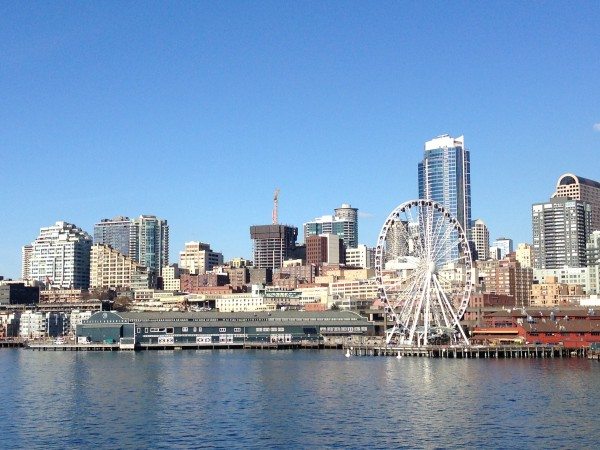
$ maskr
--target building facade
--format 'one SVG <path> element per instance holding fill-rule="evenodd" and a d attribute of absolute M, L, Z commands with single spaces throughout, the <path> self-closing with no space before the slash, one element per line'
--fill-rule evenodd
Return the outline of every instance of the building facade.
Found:
<path fill-rule="evenodd" d="M 352 248 L 346 249 L 346 265 L 352 267 L 356 267 L 370 269 L 374 269 L 375 255 L 375 248 L 370 248 L 363 244 L 359 244 L 356 248 Z"/>
<path fill-rule="evenodd" d="M 591 206 L 587 203 L 562 197 L 556 197 L 545 203 L 533 204 L 532 211 L 533 245 L 534 267 L 538 269 L 553 269 L 565 267 L 583 267 L 587 265 L 586 258 L 586 244 L 591 228 Z"/>
<path fill-rule="evenodd" d="M 296 246 L 298 228 L 286 225 L 257 225 L 250 227 L 250 235 L 253 242 L 253 246 L 254 268 L 267 268 L 276 269 L 282 267 L 284 260 L 291 257 Z"/>
<path fill-rule="evenodd" d="M 21 280 L 29 280 L 31 277 L 31 269 L 30 264 L 31 256 L 33 251 L 33 247 L 30 243 L 22 247 L 22 261 Z"/>
<path fill-rule="evenodd" d="M 425 147 L 423 159 L 418 166 L 418 182 L 419 198 L 433 200 L 443 205 L 459 222 L 468 236 L 471 223 L 471 196 L 470 173 L 470 153 L 464 146 L 464 136 L 453 138 L 446 134 L 437 137 L 425 143 Z"/>
<path fill-rule="evenodd" d="M 29 261 L 31 279 L 39 281 L 53 288 L 81 288 L 85 289 L 89 288 L 90 266 L 90 254 L 92 239 L 89 234 L 72 224 L 60 221 L 53 226 L 41 228 L 39 236 L 32 244 L 31 255 Z"/>
<path fill-rule="evenodd" d="M 346 248 L 356 248 L 358 244 L 358 209 L 352 207 L 348 204 L 344 204 L 334 210 L 334 215 L 327 215 L 319 217 L 310 222 L 304 223 L 304 239 L 306 243 L 308 236 L 327 234 L 334 234 L 338 236 L 342 239 L 343 243 Z"/>
<path fill-rule="evenodd" d="M 94 244 L 102 244 L 107 245 L 124 255 L 133 257 L 136 253 L 135 244 L 135 227 L 132 221 L 129 217 L 122 216 L 118 216 L 112 219 L 103 219 L 94 225 Z"/>
<path fill-rule="evenodd" d="M 571 173 L 567 173 L 560 176 L 557 182 L 556 189 L 553 197 L 563 197 L 581 201 L 589 204 L 591 208 L 591 231 L 600 230 L 600 183 L 592 180 L 577 176 Z"/>
<path fill-rule="evenodd" d="M 516 306 L 528 306 L 530 300 L 533 281 L 533 270 L 530 268 L 523 268 L 512 253 L 500 260 L 496 260 L 478 261 L 476 265 L 480 277 L 482 281 L 482 292 L 506 295 L 514 297 Z"/>
<path fill-rule="evenodd" d="M 520 263 L 522 267 L 533 267 L 533 249 L 531 245 L 526 243 L 519 243 L 515 252 L 516 259 Z"/>
<path fill-rule="evenodd" d="M 186 269 L 192 274 L 201 274 L 211 270 L 216 266 L 223 264 L 223 255 L 220 253 L 212 251 L 209 244 L 195 241 L 190 242 L 186 242 L 183 250 L 179 254 L 179 267 L 182 269 Z"/>
<path fill-rule="evenodd" d="M 482 260 L 486 261 L 489 257 L 489 250 L 490 244 L 489 231 L 484 221 L 480 219 L 475 220 L 471 229 L 471 239 L 474 244 L 475 249 L 477 257 L 473 259 Z"/>
<path fill-rule="evenodd" d="M 499 259 L 505 258 L 508 254 L 513 252 L 513 243 L 512 239 L 507 238 L 501 237 L 492 242 L 492 247 L 497 247 L 500 251 Z"/>
<path fill-rule="evenodd" d="M 90 286 L 92 289 L 125 288 L 131 288 L 133 279 L 136 274 L 142 274 L 146 273 L 147 269 L 133 259 L 123 254 L 119 251 L 106 244 L 94 244 L 91 248 L 90 275 Z"/>
<path fill-rule="evenodd" d="M 169 227 L 166 220 L 158 218 L 152 215 L 141 215 L 140 217 L 132 220 L 134 231 L 133 241 L 132 245 L 134 250 L 133 258 L 138 262 L 153 272 L 160 276 L 163 267 L 169 265 Z"/>

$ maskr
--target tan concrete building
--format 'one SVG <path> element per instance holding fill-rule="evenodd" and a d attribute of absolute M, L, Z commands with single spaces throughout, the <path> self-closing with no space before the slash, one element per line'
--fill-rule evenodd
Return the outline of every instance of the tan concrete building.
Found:
<path fill-rule="evenodd" d="M 526 243 L 519 243 L 515 252 L 516 259 L 521 265 L 521 267 L 529 268 L 533 268 L 533 249 L 531 245 Z"/>
<path fill-rule="evenodd" d="M 497 260 L 479 261 L 476 263 L 479 275 L 482 281 L 482 289 L 483 293 L 493 293 L 514 296 L 517 306 L 528 306 L 531 296 L 531 291 L 533 279 L 533 269 L 522 267 L 520 263 L 516 260 L 515 254 L 512 253 L 503 259 Z"/>
<path fill-rule="evenodd" d="M 581 286 L 572 284 L 559 283 L 557 276 L 546 276 L 544 283 L 534 284 L 532 287 L 531 306 L 553 306 L 563 304 L 577 303 L 585 295 Z"/>
<path fill-rule="evenodd" d="M 557 182 L 556 190 L 552 197 L 566 197 L 571 199 L 583 201 L 591 206 L 591 224 L 592 228 L 591 231 L 600 230 L 600 183 L 592 180 L 577 176 L 571 173 L 567 173 L 560 176 Z"/>
<path fill-rule="evenodd" d="M 147 269 L 133 259 L 119 252 L 108 245 L 100 244 L 95 244 L 91 247 L 90 268 L 90 288 L 95 289 L 120 288 L 127 288 L 131 286 L 133 275 L 145 273 Z"/>
<path fill-rule="evenodd" d="M 476 219 L 471 229 L 471 233 L 472 239 L 474 243 L 477 254 L 477 260 L 485 261 L 490 258 L 489 251 L 490 244 L 489 237 L 489 231 L 485 223 L 480 219 Z"/>
<path fill-rule="evenodd" d="M 213 269 L 214 266 L 223 265 L 223 255 L 220 253 L 212 251 L 209 244 L 195 241 L 185 243 L 184 250 L 179 253 L 179 267 L 182 269 L 187 269 L 190 274 L 203 274 Z"/>

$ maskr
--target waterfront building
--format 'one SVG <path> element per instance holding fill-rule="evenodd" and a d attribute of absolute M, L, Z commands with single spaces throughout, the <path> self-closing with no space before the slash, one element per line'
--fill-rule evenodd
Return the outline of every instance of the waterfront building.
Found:
<path fill-rule="evenodd" d="M 365 336 L 372 335 L 374 331 L 373 323 L 353 312 L 347 311 L 324 311 L 314 312 L 277 310 L 266 312 L 226 313 L 218 312 L 98 312 L 78 326 L 76 332 L 77 338 L 84 338 L 92 342 L 105 342 L 126 343 L 136 347 L 175 345 L 182 346 L 242 345 L 246 343 L 273 343 L 290 344 L 305 341 L 321 341 L 325 338 L 347 336 Z"/>
<path fill-rule="evenodd" d="M 28 310 L 23 312 L 20 317 L 19 328 L 19 337 L 29 339 L 40 339 L 48 337 L 56 337 L 68 334 L 69 324 L 69 320 L 67 314 L 63 312 L 41 312 Z"/>
<path fill-rule="evenodd" d="M 472 259 L 483 260 L 487 260 L 489 257 L 489 250 L 490 244 L 489 231 L 484 221 L 480 219 L 474 220 L 471 230 L 471 239 L 474 244 L 475 249 L 476 253 L 476 258 Z"/>
<path fill-rule="evenodd" d="M 141 215 L 140 217 L 132 220 L 132 224 L 134 228 L 134 233 L 132 246 L 134 250 L 133 258 L 138 262 L 159 276 L 161 276 L 162 267 L 169 265 L 169 227 L 166 220 L 158 218 L 152 215 Z"/>
<path fill-rule="evenodd" d="M 497 247 L 500 251 L 500 255 L 498 259 L 504 259 L 508 254 L 513 252 L 513 243 L 512 239 L 501 237 L 492 242 L 492 247 Z"/>
<path fill-rule="evenodd" d="M 374 269 L 375 255 L 375 248 L 370 248 L 363 244 L 359 244 L 356 248 L 349 248 L 345 250 L 346 256 L 346 266 L 351 267 L 363 268 L 368 269 Z"/>
<path fill-rule="evenodd" d="M 552 197 L 563 197 L 581 201 L 590 205 L 591 209 L 591 231 L 600 230 L 600 183 L 595 181 L 574 175 L 575 174 L 567 173 L 560 176 L 557 182 L 556 190 Z"/>
<path fill-rule="evenodd" d="M 250 235 L 253 242 L 253 249 L 254 267 L 261 269 L 267 268 L 274 269 L 282 267 L 283 261 L 291 257 L 296 244 L 298 228 L 286 225 L 256 225 L 250 227 Z"/>
<path fill-rule="evenodd" d="M 533 267 L 533 249 L 531 245 L 526 243 L 519 243 L 515 252 L 517 261 L 521 264 L 522 267 Z"/>
<path fill-rule="evenodd" d="M 117 216 L 112 219 L 103 219 L 94 225 L 94 244 L 103 244 L 111 247 L 123 255 L 135 258 L 136 253 L 135 242 L 136 228 L 133 222 L 129 217 L 121 216 Z"/>
<path fill-rule="evenodd" d="M 9 338 L 18 337 L 19 333 L 20 319 L 21 312 L 0 312 L 0 338 Z"/>
<path fill-rule="evenodd" d="M 186 269 L 192 274 L 202 274 L 213 269 L 213 267 L 223 264 L 223 257 L 222 253 L 215 252 L 211 250 L 210 245 L 202 242 L 193 241 L 191 242 L 186 242 L 183 250 L 179 254 L 179 267 L 182 269 Z"/>
<path fill-rule="evenodd" d="M 89 319 L 94 312 L 90 310 L 83 311 L 76 309 L 70 312 L 69 319 L 69 332 L 74 336 L 76 332 L 76 327 L 84 321 Z"/>
<path fill-rule="evenodd" d="M 22 261 L 21 280 L 29 280 L 31 277 L 31 271 L 30 262 L 33 251 L 33 247 L 30 243 L 22 247 Z"/>
<path fill-rule="evenodd" d="M 358 244 L 358 209 L 353 207 L 349 204 L 342 204 L 340 208 L 335 208 L 333 215 L 327 215 L 319 217 L 310 222 L 304 223 L 304 239 L 306 243 L 309 236 L 316 236 L 326 234 L 334 234 L 338 236 L 342 239 L 343 243 L 346 248 L 356 248 Z"/>
<path fill-rule="evenodd" d="M 87 289 L 89 285 L 90 269 L 90 249 L 93 241 L 89 234 L 72 224 L 60 221 L 53 226 L 41 228 L 39 236 L 32 244 L 31 254 L 29 260 L 31 278 L 44 283 L 48 286 L 55 288 L 82 288 Z"/>
<path fill-rule="evenodd" d="M 586 243 L 591 229 L 591 206 L 587 203 L 557 196 L 546 203 L 540 203 L 532 205 L 532 218 L 534 267 L 540 269 L 553 269 L 565 267 L 583 267 L 587 265 L 586 258 Z"/>
<path fill-rule="evenodd" d="M 90 270 L 90 287 L 93 289 L 100 289 L 131 288 L 132 284 L 132 278 L 137 274 L 142 274 L 146 273 L 147 269 L 133 259 L 108 245 L 104 244 L 95 244 L 91 247 Z"/>

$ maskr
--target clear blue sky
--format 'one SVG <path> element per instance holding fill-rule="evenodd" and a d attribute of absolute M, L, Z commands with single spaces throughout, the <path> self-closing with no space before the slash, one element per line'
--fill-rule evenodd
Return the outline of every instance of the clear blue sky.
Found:
<path fill-rule="evenodd" d="M 472 159 L 472 215 L 487 222 L 493 238 L 506 235 L 518 242 L 531 240 L 530 204 L 548 199 L 560 174 L 568 171 L 599 180 L 600 125 L 600 2 L 562 2 L 58 2 L 0 2 L 0 151 L 1 169 L 0 275 L 19 277 L 21 246 L 35 239 L 40 228 L 64 219 L 92 232 L 96 221 L 117 215 L 155 214 L 170 221 L 172 262 L 186 240 L 206 241 L 227 257 L 251 257 L 250 224 L 270 223 L 273 191 L 280 187 L 280 220 L 298 226 L 347 202 L 360 209 L 359 241 L 373 246 L 386 214 L 398 204 L 417 196 L 417 167 L 425 141 L 441 133 L 464 134 Z"/>

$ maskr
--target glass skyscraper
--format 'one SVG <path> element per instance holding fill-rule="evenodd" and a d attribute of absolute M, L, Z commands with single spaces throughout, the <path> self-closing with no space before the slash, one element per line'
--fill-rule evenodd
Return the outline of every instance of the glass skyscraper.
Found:
<path fill-rule="evenodd" d="M 443 205 L 460 223 L 466 235 L 470 240 L 471 213 L 470 162 L 469 151 L 464 148 L 464 136 L 454 138 L 446 134 L 437 137 L 425 143 L 425 147 L 423 159 L 418 166 L 418 180 L 419 198 L 433 200 Z M 452 256 L 458 255 L 458 248 L 452 252 Z"/>

